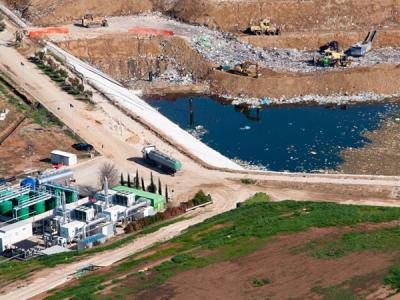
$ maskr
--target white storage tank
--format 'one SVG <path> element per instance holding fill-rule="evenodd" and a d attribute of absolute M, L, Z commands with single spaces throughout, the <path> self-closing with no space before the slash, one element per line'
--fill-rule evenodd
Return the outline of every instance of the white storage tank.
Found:
<path fill-rule="evenodd" d="M 61 164 L 65 166 L 72 166 L 77 164 L 77 155 L 75 154 L 62 151 L 58 150 L 55 150 L 51 152 L 51 163 L 54 164 Z"/>

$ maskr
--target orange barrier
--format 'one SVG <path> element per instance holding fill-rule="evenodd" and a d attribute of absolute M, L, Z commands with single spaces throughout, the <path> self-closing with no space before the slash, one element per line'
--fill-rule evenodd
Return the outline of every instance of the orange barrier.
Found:
<path fill-rule="evenodd" d="M 69 29 L 68 28 L 60 27 L 48 27 L 46 28 L 42 28 L 29 31 L 28 36 L 29 38 L 33 38 L 43 36 L 54 34 L 67 34 L 69 33 Z"/>
<path fill-rule="evenodd" d="M 150 28 L 132 28 L 127 31 L 130 33 L 131 33 L 143 35 L 164 36 L 169 37 L 174 35 L 174 32 L 169 30 L 158 29 Z"/>

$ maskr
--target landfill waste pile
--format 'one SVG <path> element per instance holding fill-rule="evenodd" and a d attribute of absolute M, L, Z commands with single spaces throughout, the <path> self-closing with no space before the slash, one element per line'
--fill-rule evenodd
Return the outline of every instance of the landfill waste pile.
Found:
<path fill-rule="evenodd" d="M 280 98 L 259 99 L 257 98 L 235 97 L 227 95 L 222 95 L 221 98 L 230 100 L 232 105 L 247 105 L 254 108 L 264 106 L 271 104 L 275 105 L 290 104 L 311 104 L 324 105 L 335 104 L 339 105 L 360 103 L 385 101 L 393 99 L 400 97 L 400 93 L 392 94 L 393 95 L 378 94 L 370 92 L 361 93 L 352 95 L 337 94 L 333 94 L 328 96 L 312 95 L 306 95 L 294 97 L 288 97 L 284 96 Z"/>
<path fill-rule="evenodd" d="M 193 77 L 191 74 L 181 75 L 178 70 L 175 69 L 170 67 L 163 73 L 158 77 L 155 78 L 155 81 L 165 81 L 171 83 L 182 85 L 186 85 L 191 84 L 194 82 Z"/>
<path fill-rule="evenodd" d="M 244 61 L 255 61 L 262 67 L 267 68 L 271 68 L 277 71 L 285 71 L 301 73 L 307 73 L 319 71 L 328 71 L 334 69 L 314 65 L 313 60 L 318 55 L 318 51 L 305 51 L 294 49 L 265 49 L 254 47 L 231 37 L 226 37 L 224 33 L 207 29 L 200 29 L 209 32 L 197 35 L 192 38 L 192 46 L 207 59 L 219 65 L 232 67 Z M 391 64 L 395 64 L 400 63 L 400 49 L 388 48 L 370 50 L 365 57 L 355 58 L 351 66 L 337 69 L 346 69 L 350 67 L 367 66 L 386 63 Z"/>

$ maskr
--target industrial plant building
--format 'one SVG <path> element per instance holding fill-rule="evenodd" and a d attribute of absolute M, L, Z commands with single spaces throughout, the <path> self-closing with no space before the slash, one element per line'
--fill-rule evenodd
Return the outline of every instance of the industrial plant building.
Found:
<path fill-rule="evenodd" d="M 81 250 L 104 242 L 115 234 L 117 225 L 151 216 L 165 208 L 165 200 L 163 196 L 123 186 L 118 186 L 108 190 L 107 179 L 104 183 L 104 189 L 98 192 L 91 198 L 80 198 L 78 188 L 70 184 L 73 174 L 70 169 L 46 172 L 35 178 L 31 177 L 23 179 L 19 185 L 0 187 L 0 252 L 4 254 L 11 251 L 13 256 L 22 253 L 27 256 L 66 251 L 71 247 Z M 34 243 L 22 243 L 26 245 L 34 244 L 28 249 L 21 249 L 22 241 L 34 241 Z"/>

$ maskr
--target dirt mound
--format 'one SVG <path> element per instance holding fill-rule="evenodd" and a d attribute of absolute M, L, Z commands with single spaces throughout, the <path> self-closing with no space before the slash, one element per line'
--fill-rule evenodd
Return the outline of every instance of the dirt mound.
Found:
<path fill-rule="evenodd" d="M 134 79 L 147 79 L 149 71 L 152 71 L 156 76 L 164 73 L 169 67 L 178 70 L 182 76 L 189 74 L 193 75 L 194 79 L 204 79 L 208 73 L 209 65 L 200 54 L 194 53 L 186 41 L 180 38 L 146 37 L 122 34 L 104 36 L 96 39 L 68 41 L 57 44 L 79 58 L 87 61 L 104 71 L 118 80 L 127 81 Z"/>
<path fill-rule="evenodd" d="M 43 25 L 47 26 L 53 24 L 60 24 L 70 22 L 74 20 L 79 20 L 86 13 L 90 13 L 101 16 L 128 15 L 136 14 L 152 10 L 153 6 L 151 0 L 131 0 L 125 1 L 115 0 L 111 1 L 103 0 L 69 0 L 65 1 L 55 0 L 33 0 L 32 5 L 29 9 L 30 18 L 35 25 Z"/>
<path fill-rule="evenodd" d="M 313 0 L 307 1 L 289 0 L 285 1 L 277 0 L 246 0 L 236 1 L 202 0 L 197 1 L 187 0 L 179 0 L 170 12 L 174 16 L 184 21 L 192 23 L 203 24 L 212 27 L 219 28 L 225 31 L 236 31 L 246 28 L 252 23 L 267 17 L 277 24 L 284 25 L 284 31 L 315 30 L 319 31 L 326 30 L 336 30 L 398 24 L 400 20 L 400 3 L 395 0 L 359 1 L 355 0 L 336 1 L 332 0 Z"/>

